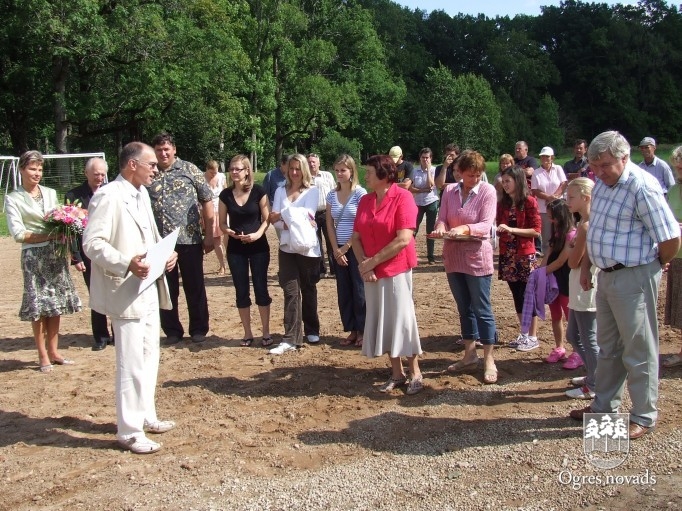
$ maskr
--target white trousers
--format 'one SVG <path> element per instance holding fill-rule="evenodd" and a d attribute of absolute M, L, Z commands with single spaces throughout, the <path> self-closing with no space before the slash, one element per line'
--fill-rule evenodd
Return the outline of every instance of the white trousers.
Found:
<path fill-rule="evenodd" d="M 122 319 L 112 318 L 112 326 L 115 337 L 116 361 L 116 381 L 117 437 L 121 440 L 126 440 L 132 437 L 144 436 L 144 421 L 153 422 L 157 421 L 155 402 L 155 394 L 160 354 L 160 321 L 158 307 L 139 319 Z"/>

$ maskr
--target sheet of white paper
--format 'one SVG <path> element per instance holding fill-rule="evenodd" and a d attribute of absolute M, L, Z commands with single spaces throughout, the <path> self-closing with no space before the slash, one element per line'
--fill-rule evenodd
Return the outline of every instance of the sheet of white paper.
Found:
<path fill-rule="evenodd" d="M 150 270 L 147 278 L 139 282 L 139 293 L 141 293 L 156 281 L 164 273 L 167 262 L 174 250 L 178 238 L 179 228 L 177 228 L 160 241 L 148 249 L 145 260 L 150 266 Z"/>

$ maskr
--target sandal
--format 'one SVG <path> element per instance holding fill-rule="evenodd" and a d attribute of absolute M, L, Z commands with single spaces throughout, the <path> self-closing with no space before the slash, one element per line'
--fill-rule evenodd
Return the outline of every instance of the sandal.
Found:
<path fill-rule="evenodd" d="M 76 363 L 72 360 L 64 358 L 60 359 L 56 359 L 51 361 L 51 364 L 58 365 L 73 365 Z"/>
<path fill-rule="evenodd" d="M 413 395 L 418 393 L 423 390 L 424 386 L 423 385 L 423 375 L 418 376 L 420 377 L 412 378 L 409 383 L 406 392 L 409 395 Z"/>
<path fill-rule="evenodd" d="M 53 371 L 53 365 L 51 364 L 46 364 L 48 365 L 43 365 L 39 367 L 39 371 L 43 373 L 47 373 Z"/>
<path fill-rule="evenodd" d="M 478 358 L 474 361 L 466 363 L 462 360 L 450 365 L 447 369 L 449 372 L 458 373 L 472 371 L 478 368 L 479 362 Z"/>
<path fill-rule="evenodd" d="M 356 342 L 357 338 L 357 334 L 355 332 L 351 332 L 348 337 L 340 342 L 340 346 L 344 346 L 344 347 L 352 345 Z"/>
<path fill-rule="evenodd" d="M 254 339 L 253 338 L 249 338 L 247 339 L 243 339 L 241 342 L 241 346 L 244 347 L 250 347 L 254 341 Z"/>
<path fill-rule="evenodd" d="M 360 349 L 363 345 L 363 337 L 358 337 L 356 341 L 355 342 L 355 347 L 360 347 Z"/>
<path fill-rule="evenodd" d="M 661 366 L 666 368 L 670 368 L 675 367 L 682 365 L 682 356 L 679 354 L 674 354 L 662 360 Z"/>
<path fill-rule="evenodd" d="M 271 336 L 267 336 L 269 337 L 262 337 L 261 344 L 264 348 L 273 344 L 273 340 Z"/>
<path fill-rule="evenodd" d="M 379 392 L 385 393 L 391 391 L 397 387 L 405 384 L 407 380 L 405 376 L 397 379 L 391 378 L 385 383 L 381 385 L 378 389 Z"/>
<path fill-rule="evenodd" d="M 493 384 L 497 383 L 498 377 L 498 373 L 496 368 L 492 369 L 487 369 L 484 371 L 483 382 L 486 384 Z"/>

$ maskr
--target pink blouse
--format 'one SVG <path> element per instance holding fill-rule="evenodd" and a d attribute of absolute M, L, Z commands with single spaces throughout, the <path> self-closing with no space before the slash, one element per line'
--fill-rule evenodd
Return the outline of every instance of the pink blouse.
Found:
<path fill-rule="evenodd" d="M 481 182 L 470 191 L 470 196 L 463 207 L 462 202 L 460 183 L 452 184 L 446 187 L 441 198 L 440 209 L 437 223 L 444 222 L 446 230 L 463 225 L 468 225 L 471 235 L 489 237 L 496 213 L 497 195 L 494 186 Z M 443 240 L 443 259 L 446 273 L 458 272 L 478 276 L 490 275 L 494 272 L 493 261 L 493 249 L 491 244 L 488 240 L 478 241 L 461 241 Z"/>
<path fill-rule="evenodd" d="M 375 192 L 369 193 L 362 197 L 359 203 L 355 220 L 354 231 L 358 233 L 366 256 L 371 257 L 375 255 L 395 238 L 398 230 L 416 229 L 417 206 L 410 192 L 393 184 L 388 190 L 378 209 L 376 203 L 377 196 Z M 416 266 L 417 262 L 415 239 L 411 235 L 409 244 L 394 257 L 376 266 L 374 270 L 377 279 L 396 276 Z"/>

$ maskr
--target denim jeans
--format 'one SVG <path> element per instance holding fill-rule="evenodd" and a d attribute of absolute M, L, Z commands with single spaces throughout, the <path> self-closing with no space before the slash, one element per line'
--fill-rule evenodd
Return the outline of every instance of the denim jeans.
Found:
<path fill-rule="evenodd" d="M 366 312 L 365 300 L 364 283 L 359 272 L 357 260 L 352 250 L 348 250 L 345 255 L 348 261 L 348 266 L 341 266 L 334 262 L 336 274 L 338 304 L 344 331 L 355 331 L 364 332 L 364 328 Z"/>
<path fill-rule="evenodd" d="M 232 277 L 236 295 L 236 304 L 237 308 L 247 308 L 251 306 L 249 283 L 249 267 L 254 291 L 256 304 L 259 306 L 267 306 L 271 304 L 272 300 L 268 292 L 267 275 L 270 259 L 269 251 L 249 255 L 228 253 L 227 260 Z"/>
<path fill-rule="evenodd" d="M 475 276 L 457 272 L 447 273 L 448 281 L 451 291 L 456 302 L 460 320 L 462 339 L 467 340 L 478 340 L 485 345 L 494 345 L 497 340 L 497 334 L 494 316 L 492 310 L 490 295 L 491 291 L 492 275 L 482 276 Z"/>
<path fill-rule="evenodd" d="M 284 326 L 285 330 L 282 341 L 301 346 L 303 342 L 303 335 L 319 335 L 319 318 L 317 308 L 317 291 L 316 286 L 320 278 L 319 267 L 321 258 L 315 257 L 308 257 L 279 250 L 278 256 L 279 264 L 279 283 L 283 290 L 284 296 Z M 303 321 L 304 331 L 300 328 Z"/>
<path fill-rule="evenodd" d="M 415 238 L 418 231 L 425 214 L 426 216 L 426 230 L 427 234 L 431 233 L 434 230 L 438 214 L 439 201 L 435 201 L 425 206 L 418 206 L 418 212 L 416 222 L 416 228 L 414 234 Z M 426 241 L 427 249 L 427 257 L 428 261 L 433 262 L 435 259 L 434 253 L 435 247 L 435 240 L 428 237 Z"/>
<path fill-rule="evenodd" d="M 585 384 L 591 392 L 595 390 L 595 376 L 599 351 L 596 333 L 597 328 L 595 311 L 577 311 L 569 308 L 568 322 L 566 332 L 566 338 L 573 347 L 574 351 L 579 354 L 585 365 L 587 372 Z"/>

